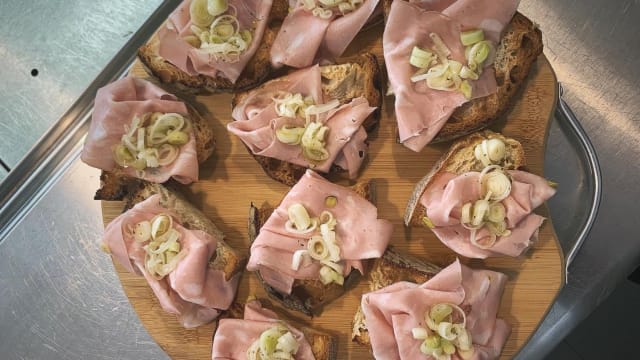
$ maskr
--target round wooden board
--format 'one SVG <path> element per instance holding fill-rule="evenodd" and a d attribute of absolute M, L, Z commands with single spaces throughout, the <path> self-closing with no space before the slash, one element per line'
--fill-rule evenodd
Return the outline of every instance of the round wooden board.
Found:
<path fill-rule="evenodd" d="M 266 176 L 238 139 L 227 132 L 226 124 L 231 121 L 231 94 L 218 94 L 189 99 L 211 119 L 217 143 L 215 153 L 200 170 L 200 181 L 185 188 L 186 196 L 218 225 L 225 234 L 226 241 L 239 250 L 248 253 L 247 223 L 249 204 L 267 202 L 276 206 L 289 189 Z M 396 124 L 393 112 L 393 97 L 385 97 L 379 129 L 370 138 L 370 151 L 359 179 L 375 179 L 379 217 L 393 221 L 395 228 L 392 243 L 399 250 L 444 266 L 455 260 L 455 254 L 447 248 L 426 228 L 406 228 L 402 222 L 405 206 L 414 186 L 448 148 L 448 144 L 428 146 L 420 153 L 415 153 L 395 142 Z M 512 324 L 513 331 L 502 353 L 502 359 L 512 358 L 525 343 L 539 325 L 563 284 L 564 274 L 563 254 L 549 219 L 541 228 L 539 240 L 525 256 L 518 258 L 495 258 L 482 261 L 461 259 L 473 268 L 486 268 L 504 272 L 509 278 L 498 315 Z M 533 173 L 542 174 L 544 151 L 550 117 L 555 106 L 556 92 L 556 78 L 546 58 L 540 56 L 527 81 L 503 119 L 490 128 L 522 142 L 526 153 L 528 168 Z M 174 359 L 210 359 L 214 323 L 191 330 L 183 329 L 172 315 L 163 312 L 144 278 L 129 273 L 116 263 L 115 267 L 125 292 L 143 324 L 160 346 Z M 364 279 L 357 287 L 329 305 L 319 317 L 309 318 L 301 314 L 284 310 L 275 301 L 269 303 L 282 317 L 335 334 L 339 339 L 339 359 L 371 359 L 370 351 L 350 341 L 351 323 L 362 293 L 368 291 L 368 283 Z M 375 53 L 383 66 L 381 47 L 382 25 L 377 25 L 361 33 L 347 51 L 346 58 L 366 50 Z M 268 298 L 255 275 L 245 271 L 240 285 L 237 299 L 242 302 L 250 295 Z M 102 202 L 105 225 L 122 212 L 122 202 Z M 141 65 L 136 63 L 132 71 L 133 76 L 148 77 Z M 349 184 L 346 179 L 331 179 L 343 184 Z M 547 216 L 547 210 L 543 208 L 538 212 Z"/>

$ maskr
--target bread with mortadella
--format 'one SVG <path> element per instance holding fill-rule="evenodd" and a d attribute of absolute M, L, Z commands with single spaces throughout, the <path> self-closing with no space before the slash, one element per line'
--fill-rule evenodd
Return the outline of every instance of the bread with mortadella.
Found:
<path fill-rule="evenodd" d="M 540 30 L 528 19 L 517 11 L 519 0 L 494 1 L 490 0 L 459 0 L 408 2 L 403 0 L 385 1 L 386 25 L 383 37 L 383 47 L 389 82 L 389 91 L 395 95 L 395 114 L 398 125 L 399 142 L 414 151 L 419 151 L 432 142 L 451 140 L 486 127 L 504 113 L 531 70 L 537 58 L 542 52 L 542 36 Z"/>

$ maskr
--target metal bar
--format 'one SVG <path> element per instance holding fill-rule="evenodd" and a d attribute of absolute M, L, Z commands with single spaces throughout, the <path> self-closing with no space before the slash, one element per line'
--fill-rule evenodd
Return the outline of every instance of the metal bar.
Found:
<path fill-rule="evenodd" d="M 565 119 L 571 130 L 573 136 L 575 136 L 585 158 L 587 164 L 586 168 L 590 173 L 589 175 L 593 182 L 593 192 L 591 196 L 591 205 L 587 216 L 577 235 L 575 242 L 568 252 L 565 258 L 566 272 L 568 277 L 568 269 L 582 246 L 590 231 L 596 219 L 601 199 L 602 187 L 602 177 L 597 155 L 595 149 L 588 136 L 575 115 L 569 106 L 562 97 L 563 93 L 562 83 L 558 83 L 558 106 L 556 111 L 560 113 L 560 118 Z"/>
<path fill-rule="evenodd" d="M 162 3 L 114 57 L 65 114 L 40 138 L 29 152 L 9 174 L 0 185 L 0 243 L 4 240 L 13 228 L 32 207 L 52 183 L 57 174 L 64 170 L 77 155 L 69 156 L 72 150 L 87 132 L 89 120 L 93 107 L 94 98 L 98 89 L 118 78 L 126 73 L 135 58 L 137 49 L 146 42 L 149 38 L 179 4 L 181 0 L 167 0 Z"/>

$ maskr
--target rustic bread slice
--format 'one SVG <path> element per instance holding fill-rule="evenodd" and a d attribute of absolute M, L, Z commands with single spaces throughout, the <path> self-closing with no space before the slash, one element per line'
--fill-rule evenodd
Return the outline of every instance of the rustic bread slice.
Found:
<path fill-rule="evenodd" d="M 347 62 L 341 64 L 321 66 L 322 86 L 323 94 L 329 98 L 337 99 L 343 104 L 349 102 L 353 99 L 361 96 L 366 98 L 370 106 L 378 108 L 364 121 L 363 126 L 368 133 L 372 132 L 378 124 L 380 118 L 382 102 L 381 83 L 381 72 L 376 56 L 369 53 L 364 53 Z M 306 167 L 289 163 L 276 159 L 253 154 L 253 156 L 263 169 L 267 175 L 276 180 L 289 186 L 293 186 L 302 176 L 306 172 Z M 233 108 L 251 93 L 250 92 L 242 92 L 235 95 L 232 101 Z M 344 170 L 334 165 L 330 172 L 338 172 Z"/>
<path fill-rule="evenodd" d="M 149 41 L 138 50 L 138 57 L 146 69 L 148 73 L 158 79 L 160 83 L 179 92 L 195 94 L 238 91 L 254 87 L 264 80 L 272 71 L 270 60 L 270 50 L 280 27 L 281 22 L 287 15 L 289 6 L 287 0 L 274 0 L 272 6 L 270 14 L 270 21 L 265 30 L 261 43 L 253 57 L 248 63 L 240 76 L 235 83 L 222 76 L 214 77 L 203 75 L 191 75 L 184 72 L 160 56 L 158 52 L 159 38 L 154 35 Z"/>
<path fill-rule="evenodd" d="M 375 291 L 400 281 L 408 281 L 420 284 L 425 282 L 431 278 L 442 269 L 438 266 L 400 253 L 390 246 L 381 258 L 375 260 L 369 275 L 369 283 L 370 291 Z M 368 330 L 366 326 L 364 315 L 360 306 L 359 307 L 354 317 L 351 337 L 354 342 L 363 345 L 370 345 Z"/>
<path fill-rule="evenodd" d="M 126 197 L 130 187 L 138 185 L 138 180 L 124 174 L 121 168 L 117 168 L 111 171 L 102 171 L 101 176 L 101 186 L 96 192 L 94 199 L 97 200 L 112 200 L 110 201 L 122 200 Z M 198 163 L 202 164 L 211 156 L 215 147 L 215 140 L 209 120 L 204 117 L 191 105 L 185 102 L 189 115 L 195 138 Z"/>
<path fill-rule="evenodd" d="M 327 285 L 323 285 L 319 280 L 295 280 L 291 294 L 282 294 L 264 281 L 257 270 L 256 274 L 269 296 L 281 302 L 288 308 L 299 311 L 309 316 L 313 316 L 319 314 L 323 306 L 329 302 L 341 296 L 348 289 L 355 285 L 361 277 L 358 271 L 353 270 L 345 279 L 343 287 L 333 282 Z M 265 204 L 260 209 L 251 204 L 249 219 L 249 239 L 252 243 L 258 235 L 261 227 L 267 220 L 275 209 Z M 350 188 L 373 204 L 375 201 L 375 196 L 374 187 L 371 181 L 359 182 Z"/>
<path fill-rule="evenodd" d="M 224 271 L 226 280 L 228 280 L 234 275 L 242 271 L 246 263 L 247 258 L 235 250 L 223 240 L 224 235 L 212 221 L 203 213 L 189 202 L 180 194 L 176 191 L 157 183 L 152 183 L 137 179 L 128 182 L 128 187 L 126 193 L 124 211 L 129 209 L 152 196 L 158 194 L 160 195 L 160 205 L 170 210 L 175 214 L 176 218 L 185 228 L 193 230 L 200 230 L 212 235 L 218 240 L 215 254 L 209 261 L 209 266 L 215 269 Z"/>
<path fill-rule="evenodd" d="M 453 143 L 450 149 L 437 162 L 428 174 L 419 181 L 414 190 L 410 198 L 405 212 L 404 219 L 405 225 L 410 226 L 426 225 L 423 221 L 426 215 L 426 208 L 419 203 L 420 198 L 426 189 L 438 175 L 444 172 L 448 172 L 456 174 L 460 174 L 471 171 L 481 171 L 484 167 L 481 161 L 475 158 L 474 151 L 476 145 L 480 144 L 483 140 L 495 138 L 502 140 L 506 146 L 505 158 L 501 161 L 500 165 L 507 170 L 518 169 L 525 166 L 526 160 L 524 156 L 524 150 L 520 142 L 514 139 L 507 138 L 501 134 L 493 132 L 488 130 L 484 130 L 467 136 Z"/>
<path fill-rule="evenodd" d="M 471 100 L 455 110 L 450 118 L 432 141 L 434 143 L 451 140 L 484 128 L 488 126 L 506 111 L 517 92 L 524 82 L 534 63 L 543 50 L 542 34 L 539 28 L 529 19 L 517 11 L 511 21 L 504 30 L 501 40 L 496 49 L 496 58 L 494 64 L 495 74 L 498 87 L 497 92 L 488 96 Z M 395 0 L 384 0 L 383 5 L 385 20 L 389 13 L 391 4 Z"/>
<path fill-rule="evenodd" d="M 337 360 L 337 351 L 338 341 L 336 337 L 330 334 L 317 329 L 291 324 L 302 331 L 305 337 L 310 344 L 315 358 L 317 360 Z M 244 316 L 244 308 L 245 304 L 235 302 L 225 313 L 224 317 L 231 318 L 242 319 Z M 260 300 L 264 306 L 265 301 Z"/>

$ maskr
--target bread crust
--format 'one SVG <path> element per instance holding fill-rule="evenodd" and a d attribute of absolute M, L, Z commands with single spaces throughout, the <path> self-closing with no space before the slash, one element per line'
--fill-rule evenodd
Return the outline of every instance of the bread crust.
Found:
<path fill-rule="evenodd" d="M 390 246 L 385 252 L 381 258 L 375 260 L 369 275 L 369 285 L 370 291 L 375 291 L 395 283 L 403 281 L 408 281 L 419 284 L 426 282 L 438 273 L 441 269 L 441 267 L 401 253 Z M 368 330 L 366 326 L 364 315 L 359 305 L 352 324 L 352 332 L 351 337 L 354 342 L 366 346 L 370 345 Z"/>
<path fill-rule="evenodd" d="M 533 65 L 543 50 L 542 34 L 535 24 L 521 13 L 516 12 L 510 22 L 504 30 L 500 41 L 496 49 L 496 58 L 493 65 L 497 83 L 497 91 L 488 96 L 471 100 L 455 110 L 449 119 L 431 142 L 435 143 L 449 141 L 485 128 L 501 116 L 509 107 L 511 102 L 526 79 Z M 391 3 L 395 0 L 383 0 L 385 22 L 391 9 Z"/>
<path fill-rule="evenodd" d="M 471 171 L 481 171 L 484 167 L 483 163 L 475 158 L 474 151 L 476 145 L 480 144 L 483 140 L 495 138 L 502 140 L 506 146 L 506 155 L 501 164 L 505 169 L 509 170 L 523 168 L 526 164 L 526 160 L 524 154 L 524 150 L 520 142 L 489 130 L 484 130 L 467 136 L 453 143 L 449 150 L 440 158 L 429 172 L 417 183 L 409 200 L 405 211 L 404 220 L 406 226 L 426 226 L 422 220 L 426 215 L 426 208 L 419 203 L 420 198 L 428 186 L 441 174 L 445 172 L 460 174 Z"/>
<path fill-rule="evenodd" d="M 138 57 L 149 74 L 156 78 L 161 84 L 178 92 L 190 94 L 204 94 L 239 91 L 255 87 L 267 78 L 273 70 L 270 60 L 270 51 L 281 24 L 288 12 L 288 2 L 284 0 L 274 0 L 271 8 L 269 20 L 259 47 L 254 55 L 245 67 L 239 78 L 233 83 L 228 79 L 222 76 L 212 77 L 204 75 L 191 75 L 184 72 L 160 56 L 158 52 L 159 41 L 156 34 L 144 45 L 138 50 Z"/>
<path fill-rule="evenodd" d="M 364 120 L 363 125 L 368 134 L 376 128 L 380 119 L 382 103 L 382 78 L 380 68 L 376 56 L 370 53 L 364 53 L 347 62 L 341 64 L 321 66 L 322 86 L 323 95 L 327 97 L 340 100 L 341 104 L 348 103 L 353 99 L 361 96 L 366 98 L 370 106 L 378 108 Z M 288 186 L 293 186 L 304 174 L 307 168 L 276 159 L 258 155 L 251 154 L 260 165 L 268 176 Z M 232 108 L 249 96 L 250 91 L 237 93 L 232 100 Z M 336 165 L 331 168 L 330 173 L 345 171 Z"/>
<path fill-rule="evenodd" d="M 361 277 L 358 271 L 353 271 L 345 278 L 344 285 L 339 285 L 335 283 L 331 283 L 327 285 L 323 285 L 319 279 L 311 280 L 294 280 L 291 294 L 283 294 L 265 282 L 261 276 L 259 271 L 255 271 L 256 275 L 270 297 L 280 302 L 287 308 L 299 311 L 309 316 L 319 315 L 324 305 L 344 294 L 347 289 L 351 288 L 357 284 Z M 275 208 L 265 204 L 259 208 L 251 204 L 249 218 L 249 239 L 251 244 L 259 234 L 260 228 L 267 220 Z M 371 181 L 360 182 L 350 188 L 354 191 L 371 202 L 375 201 L 374 187 Z M 369 261 L 363 261 L 366 269 Z"/>

